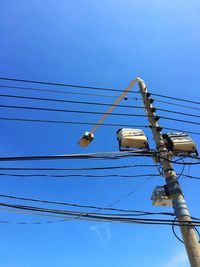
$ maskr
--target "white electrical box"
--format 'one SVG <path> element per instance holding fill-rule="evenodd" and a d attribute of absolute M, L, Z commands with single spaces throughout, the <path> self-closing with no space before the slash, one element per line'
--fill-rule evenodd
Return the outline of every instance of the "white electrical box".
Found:
<path fill-rule="evenodd" d="M 172 202 L 171 198 L 167 192 L 165 186 L 156 186 L 152 194 L 152 197 L 151 198 L 153 206 L 172 206 Z"/>
<path fill-rule="evenodd" d="M 166 133 L 168 134 L 163 134 L 162 136 L 164 140 L 168 150 L 171 151 L 179 152 L 194 153 L 194 151 L 197 155 L 197 150 L 196 145 L 192 139 L 185 133 Z"/>
<path fill-rule="evenodd" d="M 142 130 L 138 129 L 126 128 L 122 128 L 117 131 L 117 137 L 119 144 L 120 151 L 121 150 L 126 150 L 134 148 L 144 149 L 148 149 L 149 147 L 147 138 Z"/>

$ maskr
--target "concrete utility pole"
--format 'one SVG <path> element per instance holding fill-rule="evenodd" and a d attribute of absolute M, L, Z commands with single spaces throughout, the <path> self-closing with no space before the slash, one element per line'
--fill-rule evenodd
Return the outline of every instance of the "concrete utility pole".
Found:
<path fill-rule="evenodd" d="M 145 84 L 143 80 L 139 78 L 135 78 L 125 89 L 113 104 L 108 110 L 102 117 L 90 132 L 86 132 L 81 138 L 78 142 L 80 146 L 85 147 L 91 143 L 94 138 L 94 133 L 97 129 L 120 101 L 133 86 L 134 84 L 138 83 L 144 104 L 150 124 L 156 144 L 159 156 L 159 160 L 162 165 L 164 171 L 164 175 L 166 180 L 166 185 L 171 198 L 174 211 L 176 217 L 179 222 L 182 235 L 184 242 L 191 266 L 192 267 L 200 267 L 200 246 L 194 227 L 192 226 L 191 219 L 182 191 L 177 179 L 176 174 L 171 163 L 172 155 L 167 149 L 161 134 L 161 129 L 158 124 L 158 116 L 155 115 L 155 110 L 152 105 L 152 101 L 148 92 Z"/>
<path fill-rule="evenodd" d="M 189 259 L 191 267 L 200 267 L 200 247 L 194 227 L 189 225 L 191 221 L 191 218 L 180 186 L 177 179 L 176 174 L 170 161 L 172 160 L 172 156 L 170 152 L 168 152 L 161 134 L 160 131 L 161 130 L 158 124 L 157 119 L 155 115 L 155 110 L 152 105 L 150 97 L 144 82 L 140 79 L 139 84 L 140 91 L 143 99 L 144 107 L 146 110 L 147 114 L 156 144 L 159 155 L 160 162 L 162 165 L 164 172 L 166 183 L 167 188 L 172 199 L 173 209 L 178 221 L 184 221 L 180 223 L 180 227 L 185 246 Z M 188 225 L 184 225 L 185 222 Z"/>

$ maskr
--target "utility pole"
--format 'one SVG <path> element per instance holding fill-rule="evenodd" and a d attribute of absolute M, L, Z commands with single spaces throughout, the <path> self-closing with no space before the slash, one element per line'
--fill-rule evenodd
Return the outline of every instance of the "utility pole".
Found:
<path fill-rule="evenodd" d="M 200 267 L 200 246 L 194 227 L 192 226 L 191 219 L 184 197 L 171 161 L 172 161 L 172 153 L 168 151 L 164 142 L 163 138 L 161 134 L 161 128 L 158 124 L 159 117 L 155 115 L 155 109 L 152 105 L 153 101 L 150 97 L 150 93 L 148 93 L 146 86 L 143 80 L 139 78 L 135 78 L 125 89 L 116 100 L 113 104 L 98 122 L 90 132 L 86 132 L 80 139 L 78 143 L 82 147 L 86 147 L 91 143 L 94 138 L 94 133 L 97 129 L 120 101 L 133 86 L 138 83 L 144 104 L 150 125 L 149 127 L 152 129 L 153 135 L 155 141 L 159 156 L 159 160 L 163 167 L 166 184 L 169 194 L 171 198 L 175 216 L 179 222 L 180 227 L 183 239 L 190 263 L 192 267 Z"/>
<path fill-rule="evenodd" d="M 144 105 L 153 134 L 153 135 L 159 155 L 159 160 L 162 165 L 164 172 L 166 183 L 167 188 L 172 200 L 172 203 L 175 215 L 178 221 L 180 221 L 180 228 L 184 242 L 185 246 L 189 259 L 191 267 L 200 267 L 200 245 L 194 228 L 191 223 L 191 219 L 182 191 L 172 164 L 172 155 L 167 149 L 162 136 L 160 132 L 161 130 L 158 124 L 158 118 L 155 114 L 155 109 L 152 105 L 153 101 L 150 97 L 150 93 L 148 93 L 147 89 L 144 82 L 140 78 L 140 81 L 138 82 Z"/>

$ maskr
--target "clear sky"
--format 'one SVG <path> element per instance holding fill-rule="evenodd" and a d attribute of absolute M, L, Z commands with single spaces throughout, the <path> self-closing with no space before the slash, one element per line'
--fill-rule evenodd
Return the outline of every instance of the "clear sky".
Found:
<path fill-rule="evenodd" d="M 150 92 L 199 101 L 200 65 L 200 19 L 199 14 L 200 2 L 196 0 L 187 1 L 155 0 L 125 1 L 60 0 L 56 1 L 22 0 L 0 0 L 0 76 L 16 78 L 121 89 L 125 88 L 132 79 L 139 76 L 145 81 Z M 71 267 L 135 266 L 162 267 L 189 267 L 183 245 L 174 237 L 170 226 L 151 226 L 84 222 L 74 220 L 49 224 L 31 225 L 1 224 L 0 267 L 42 267 L 46 266 Z M 153 207 L 150 199 L 154 186 L 164 184 L 163 178 L 99 178 L 59 178 L 38 177 L 22 178 L 9 176 L 1 178 L 1 194 L 12 195 L 76 203 L 106 206 L 119 200 L 115 207 L 153 211 L 173 211 L 169 208 Z M 109 151 L 118 151 L 116 131 L 119 127 L 100 127 L 97 131 L 93 142 L 86 150 L 79 147 L 76 142 L 84 132 L 91 129 L 91 125 L 79 125 L 1 121 L 1 136 L 0 156 L 46 155 Z M 96 167 L 147 163 L 152 164 L 152 159 L 131 158 L 118 160 L 75 160 L 19 162 L 2 162 L 0 167 Z M 67 91 L 112 95 L 116 97 L 85 96 L 60 93 L 37 92 L 5 88 L 0 88 L 0 93 L 80 101 L 87 101 L 105 103 L 113 103 L 118 94 L 114 92 L 101 92 L 82 89 L 52 87 L 51 89 Z M 1 108 L 1 117 L 8 117 L 89 122 L 97 122 L 101 115 L 91 115 L 10 109 Z M 98 111 L 104 112 L 108 107 L 101 106 L 12 99 L 0 97 L 1 104 Z M 199 208 L 199 180 L 180 179 L 191 214 L 200 217 Z M 1 219 L 13 222 L 44 222 L 50 219 L 29 215 L 13 214 L 0 210 Z M 129 175 L 155 173 L 157 169 L 128 169 L 83 172 L 87 174 L 125 174 Z M 146 118 L 108 116 L 106 123 L 147 125 Z M 159 120 L 162 126 L 199 132 L 199 126 L 165 120 Z M 190 113 L 198 115 L 199 111 L 169 105 L 155 101 L 155 107 Z M 143 110 L 116 107 L 115 112 L 146 114 Z M 199 119 L 156 111 L 157 114 L 195 121 Z M 184 173 L 199 176 L 199 166 L 184 169 Z M 142 102 L 129 99 L 120 104 L 141 106 Z M 151 149 L 155 148 L 150 130 L 145 130 Z M 0 85 L 25 86 L 25 84 L 1 81 Z M 200 145 L 198 135 L 191 135 L 198 145 Z M 50 89 L 49 86 L 33 85 L 38 88 Z M 1 198 L 1 202 L 10 201 Z M 177 173 L 182 169 L 176 167 Z M 129 192 L 134 192 L 127 198 Z"/>

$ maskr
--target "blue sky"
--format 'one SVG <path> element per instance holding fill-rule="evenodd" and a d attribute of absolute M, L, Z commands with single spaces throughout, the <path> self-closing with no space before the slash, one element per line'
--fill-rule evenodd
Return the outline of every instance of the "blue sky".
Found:
<path fill-rule="evenodd" d="M 1 35 L 0 50 L 0 76 L 36 80 L 121 89 L 125 88 L 132 79 L 139 76 L 145 81 L 150 92 L 199 101 L 200 34 L 199 1 L 120 1 L 79 1 L 33 1 L 10 1 L 0 0 L 0 31 Z M 1 224 L 1 256 L 0 267 L 49 266 L 69 267 L 135 266 L 162 267 L 189 266 L 183 245 L 173 235 L 170 227 L 164 226 L 121 225 L 75 221 L 36 225 L 23 225 Z M 141 178 L 125 179 L 115 178 L 97 179 L 77 178 L 55 179 L 42 177 L 32 178 L 11 177 L 1 177 L 1 194 L 11 194 L 20 196 L 104 206 L 119 200 L 118 207 L 154 211 L 171 211 L 171 208 L 158 208 L 151 205 L 150 197 L 155 185 L 163 185 L 163 178 Z M 91 129 L 91 125 L 67 125 L 21 122 L 1 121 L 1 141 L 0 156 L 7 156 L 61 154 L 109 151 L 117 151 L 116 127 L 100 127 L 97 131 L 93 143 L 84 150 L 77 145 L 77 141 L 84 132 Z M 132 158 L 113 161 L 91 160 L 72 160 L 33 162 L 1 163 L 1 167 L 89 167 L 152 163 L 151 159 Z M 96 97 L 25 91 L 0 88 L 0 93 L 13 94 L 81 101 L 90 101 L 106 103 L 112 103 L 118 95 L 113 92 L 95 92 L 84 89 L 50 87 L 59 90 L 111 95 L 114 98 Z M 8 117 L 98 122 L 100 115 L 67 114 L 48 112 L 1 109 L 1 116 Z M 0 103 L 7 104 L 98 111 L 106 111 L 108 107 L 47 102 L 2 98 Z M 197 204 L 200 200 L 199 193 L 199 182 L 182 178 L 181 182 L 191 214 L 199 217 L 199 210 Z M 45 221 L 45 218 L 29 215 L 11 214 L 1 210 L 1 219 L 13 221 Z M 106 120 L 107 123 L 147 124 L 146 118 L 109 116 Z M 199 132 L 198 126 L 162 120 L 160 125 Z M 191 113 L 198 115 L 198 111 L 171 106 L 154 101 L 156 107 Z M 123 169 L 111 173 L 126 174 L 137 174 L 153 172 L 157 170 L 135 169 Z M 113 111 L 140 114 L 145 114 L 143 110 L 117 108 Z M 198 176 L 199 166 L 184 169 L 185 173 Z M 155 148 L 150 130 L 144 130 L 149 139 L 151 148 Z M 122 100 L 122 104 L 142 105 L 140 101 Z M 190 119 L 175 114 L 159 114 L 181 119 Z M 1 85 L 25 85 L 0 81 Z M 199 138 L 196 134 L 192 136 L 199 147 Z M 129 198 L 123 197 L 131 191 L 135 192 Z M 103 171 L 99 174 L 108 174 L 108 171 Z M 38 85 L 37 88 L 50 88 Z M 180 173 L 180 168 L 175 169 Z M 133 89 L 138 90 L 136 85 Z"/>

